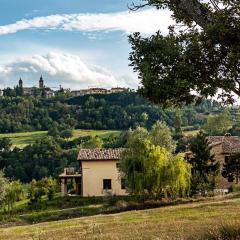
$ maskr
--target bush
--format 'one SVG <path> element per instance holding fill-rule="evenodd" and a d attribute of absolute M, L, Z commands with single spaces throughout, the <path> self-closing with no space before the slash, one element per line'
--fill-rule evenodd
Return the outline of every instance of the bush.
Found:
<path fill-rule="evenodd" d="M 120 201 L 117 201 L 115 205 L 117 207 L 115 208 L 122 209 L 127 208 L 128 204 L 129 203 L 123 200 L 118 200 Z"/>
<path fill-rule="evenodd" d="M 60 132 L 60 137 L 64 138 L 65 139 L 69 139 L 73 136 L 73 132 L 72 129 L 67 129 Z"/>
<path fill-rule="evenodd" d="M 240 238 L 240 223 L 231 223 L 229 224 L 225 224 L 218 227 L 208 232 L 202 239 L 207 240 L 239 240 Z"/>
<path fill-rule="evenodd" d="M 240 192 L 240 184 L 234 184 L 233 186 L 232 184 L 231 191 L 234 192 Z"/>
<path fill-rule="evenodd" d="M 56 187 L 57 185 L 56 180 L 55 180 L 50 177 L 46 177 L 42 179 L 38 181 L 37 182 L 34 178 L 32 181 L 30 187 L 30 203 L 36 203 L 40 202 L 42 197 L 46 195 L 48 199 L 48 200 L 52 200 L 56 191 L 57 187 Z"/>

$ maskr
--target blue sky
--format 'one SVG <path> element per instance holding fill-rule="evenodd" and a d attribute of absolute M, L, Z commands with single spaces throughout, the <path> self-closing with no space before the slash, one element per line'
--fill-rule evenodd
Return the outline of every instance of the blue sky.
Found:
<path fill-rule="evenodd" d="M 159 30 L 166 32 L 167 27 L 171 22 L 170 13 L 165 11 L 158 11 L 154 9 L 146 9 L 136 12 L 129 12 L 127 5 L 131 3 L 131 0 L 48 0 L 34 1 L 36 0 L 0 0 L 1 4 L 0 15 L 0 88 L 15 85 L 21 75 L 26 86 L 36 85 L 39 77 L 42 73 L 47 85 L 51 87 L 55 87 L 61 84 L 67 88 L 77 89 L 96 86 L 109 87 L 118 86 L 122 86 L 134 88 L 138 87 L 138 80 L 136 75 L 128 65 L 128 55 L 131 50 L 129 45 L 127 36 L 133 32 L 138 31 L 145 35 L 149 35 Z"/>

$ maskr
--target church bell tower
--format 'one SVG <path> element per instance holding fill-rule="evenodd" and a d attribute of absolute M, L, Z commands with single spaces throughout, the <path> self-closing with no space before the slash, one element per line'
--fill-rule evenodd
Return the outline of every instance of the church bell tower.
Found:
<path fill-rule="evenodd" d="M 44 88 L 44 81 L 42 75 L 41 76 L 39 82 L 39 88 L 42 89 Z"/>
<path fill-rule="evenodd" d="M 23 82 L 21 78 L 20 77 L 19 84 L 19 88 L 23 88 Z"/>

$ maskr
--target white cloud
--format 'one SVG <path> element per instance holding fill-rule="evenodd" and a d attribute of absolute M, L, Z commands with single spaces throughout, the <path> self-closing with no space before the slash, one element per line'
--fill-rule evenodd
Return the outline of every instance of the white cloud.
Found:
<path fill-rule="evenodd" d="M 114 87 L 119 86 L 128 87 L 137 86 L 136 81 L 132 76 L 126 77 L 120 77 L 118 78 L 109 71 L 102 67 L 90 64 L 83 61 L 79 56 L 67 53 L 56 52 L 52 52 L 43 56 L 41 55 L 37 55 L 19 58 L 7 64 L 0 66 L 0 86 L 9 86 L 16 85 L 21 76 L 23 78 L 25 86 L 37 85 L 40 74 L 43 74 L 47 86 L 54 87 L 60 84 L 67 88 L 78 89 L 96 86 L 103 87 Z"/>
<path fill-rule="evenodd" d="M 162 11 L 154 9 L 146 9 L 146 10 L 131 12 L 121 12 L 101 14 L 102 13 L 92 14 L 85 13 L 83 14 L 76 14 L 54 15 L 32 18 L 34 19 L 23 19 L 12 24 L 0 26 L 0 35 L 4 35 L 18 32 L 19 31 L 31 29 L 51 30 L 72 31 L 93 32 L 102 31 L 106 32 L 111 31 L 121 31 L 126 33 L 139 32 L 146 34 L 150 34 L 154 33 L 159 30 L 166 33 L 169 25 L 173 23 L 173 21 L 170 17 L 171 15 L 169 11 L 163 10 Z"/>

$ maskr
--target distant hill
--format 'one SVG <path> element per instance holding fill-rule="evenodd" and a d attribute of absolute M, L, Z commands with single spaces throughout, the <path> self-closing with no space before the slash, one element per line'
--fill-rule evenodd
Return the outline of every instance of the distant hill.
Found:
<path fill-rule="evenodd" d="M 108 94 L 88 95 L 71 98 L 64 96 L 47 99 L 36 97 L 0 97 L 0 133 L 9 133 L 35 131 L 46 131 L 54 127 L 63 129 L 70 128 L 104 130 L 108 129 L 117 130 L 125 130 L 131 127 L 141 126 L 149 128 L 158 120 L 166 122 L 170 127 L 174 127 L 176 111 L 175 109 L 163 109 L 160 107 L 152 104 L 133 92 L 119 93 Z M 197 106 L 192 105 L 185 107 L 181 110 L 182 126 L 187 129 L 192 130 L 198 129 L 206 120 L 207 115 L 212 112 L 222 111 L 222 107 L 217 102 L 208 100 Z"/>

